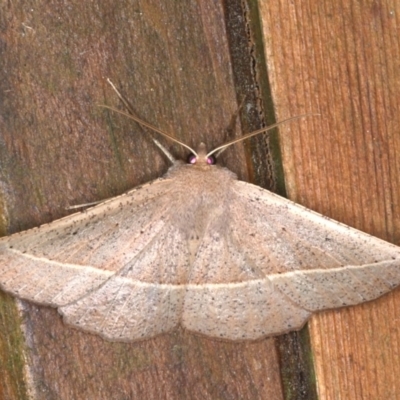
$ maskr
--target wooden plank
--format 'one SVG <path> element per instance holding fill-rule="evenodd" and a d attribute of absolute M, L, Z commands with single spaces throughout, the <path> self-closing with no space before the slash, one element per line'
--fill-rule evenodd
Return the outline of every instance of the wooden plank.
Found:
<path fill-rule="evenodd" d="M 84 2 L 73 0 L 67 3 L 40 1 L 28 5 L 21 1 L 2 4 L 0 11 L 3 53 L 0 60 L 2 101 L 0 127 L 1 196 L 6 229 L 12 233 L 67 215 L 66 206 L 110 197 L 156 177 L 167 170 L 168 163 L 138 125 L 98 107 L 98 103 L 119 104 L 105 80 L 109 76 L 131 101 L 139 116 L 194 146 L 201 140 L 211 147 L 224 142 L 229 135 L 240 134 L 240 125 L 235 133 L 224 133 L 243 93 L 258 102 L 259 98 L 251 95 L 256 86 L 251 84 L 236 94 L 237 73 L 232 73 L 231 50 L 238 42 L 232 33 L 244 26 L 232 24 L 228 35 L 225 28 L 226 12 L 220 1 L 120 1 Z M 25 344 L 18 354 L 27 364 L 9 372 L 9 379 L 19 382 L 23 371 L 24 395 L 37 399 L 119 399 L 126 398 L 167 399 L 282 398 L 278 358 L 273 339 L 250 343 L 229 343 L 216 341 L 179 331 L 143 342 L 130 344 L 107 342 L 100 338 L 65 326 L 55 310 L 22 302 L 22 317 L 19 322 L 11 311 L 7 314 L 22 329 Z M 249 162 L 249 147 L 236 146 L 224 154 L 221 161 L 244 179 L 257 175 Z M 3 343 L 21 336 L 16 329 L 6 334 L 2 329 Z M 247 128 L 259 123 L 255 117 L 250 118 L 242 113 L 241 119 Z M 177 157 L 186 153 L 179 146 L 165 143 Z M 0 373 L 3 385 L 10 385 Z"/>
<path fill-rule="evenodd" d="M 355 227 L 399 245 L 400 241 L 400 160 L 399 72 L 400 46 L 398 32 L 399 3 L 370 1 L 364 2 L 351 2 L 311 1 L 295 2 L 283 1 L 259 2 L 266 53 L 274 102 L 279 119 L 298 114 L 320 112 L 321 118 L 309 118 L 295 125 L 283 126 L 281 132 L 284 170 L 289 197 L 303 205 Z M 400 338 L 400 290 L 396 291 L 382 299 L 360 306 L 321 314 L 312 319 L 310 326 L 318 390 L 321 399 L 400 399 L 400 367 L 398 345 Z"/>

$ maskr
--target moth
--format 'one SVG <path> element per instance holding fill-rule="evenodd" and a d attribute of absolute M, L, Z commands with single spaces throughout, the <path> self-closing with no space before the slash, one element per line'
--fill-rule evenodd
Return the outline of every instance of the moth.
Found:
<path fill-rule="evenodd" d="M 400 282 L 400 248 L 316 213 L 257 186 L 241 181 L 228 169 L 213 164 L 210 156 L 227 145 L 208 152 L 202 143 L 189 164 L 175 160 L 165 176 L 86 210 L 24 232 L 0 239 L 0 288 L 16 296 L 38 304 L 58 308 L 66 323 L 111 340 L 131 341 L 149 338 L 181 326 L 190 331 L 217 338 L 236 340 L 248 340 L 277 335 L 301 328 L 313 313 L 321 310 L 353 305 L 374 299 L 395 288 Z M 139 120 L 144 125 L 157 129 Z"/>

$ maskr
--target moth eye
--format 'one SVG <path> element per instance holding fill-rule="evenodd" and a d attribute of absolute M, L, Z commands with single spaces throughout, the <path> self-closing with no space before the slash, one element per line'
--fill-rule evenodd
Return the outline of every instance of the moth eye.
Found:
<path fill-rule="evenodd" d="M 193 154 L 191 154 L 189 155 L 187 160 L 188 164 L 196 164 L 197 160 L 197 157 Z"/>
<path fill-rule="evenodd" d="M 216 164 L 216 158 L 214 156 L 211 156 L 207 157 L 207 163 L 208 165 L 212 165 Z"/>

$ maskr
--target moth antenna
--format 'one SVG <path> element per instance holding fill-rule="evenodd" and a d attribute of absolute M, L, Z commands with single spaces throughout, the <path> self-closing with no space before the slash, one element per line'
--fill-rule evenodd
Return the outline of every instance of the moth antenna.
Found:
<path fill-rule="evenodd" d="M 150 129 L 153 131 L 158 133 L 168 139 L 186 148 L 197 157 L 198 155 L 194 150 L 184 143 L 163 131 L 148 123 L 135 116 L 132 108 L 129 103 L 124 97 L 117 89 L 114 85 L 108 77 L 107 80 L 122 102 L 127 109 L 129 113 L 122 111 L 106 105 L 98 105 L 111 110 L 127 117 L 133 120 L 141 125 Z M 159 146 L 162 150 L 167 156 L 170 159 L 171 154 L 168 151 L 168 155 L 163 147 Z"/>
<path fill-rule="evenodd" d="M 251 137 L 255 136 L 261 133 L 266 132 L 284 123 L 301 118 L 311 116 L 316 116 L 321 114 L 313 113 L 315 114 L 304 114 L 292 117 L 276 123 L 267 127 L 262 128 L 244 135 L 238 138 L 232 140 L 214 149 L 210 152 L 208 153 L 206 157 L 208 157 L 216 153 L 216 157 L 217 157 L 228 147 L 234 144 L 247 139 Z"/>

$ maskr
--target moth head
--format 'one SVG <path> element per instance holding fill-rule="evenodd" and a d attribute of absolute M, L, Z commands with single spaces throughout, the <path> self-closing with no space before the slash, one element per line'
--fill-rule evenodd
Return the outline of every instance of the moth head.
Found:
<path fill-rule="evenodd" d="M 105 105 L 101 107 L 107 108 L 120 114 L 124 115 L 140 124 L 141 125 L 150 129 L 155 132 L 176 143 L 177 143 L 191 151 L 192 153 L 188 160 L 188 164 L 205 165 L 213 165 L 218 157 L 225 149 L 234 144 L 259 134 L 264 133 L 276 127 L 281 124 L 304 117 L 320 114 L 306 114 L 295 116 L 269 126 L 270 127 L 264 127 L 240 137 L 229 141 L 226 143 L 221 145 L 207 153 L 207 151 L 204 143 L 200 143 L 197 152 L 192 149 L 187 145 L 171 135 L 136 117 L 129 103 L 119 92 L 112 82 L 108 78 L 107 80 L 110 84 L 127 109 L 128 113 L 121 111 Z M 158 143 L 158 141 L 153 138 L 154 142 L 158 145 L 169 158 L 173 160 L 173 158 L 163 146 Z"/>
<path fill-rule="evenodd" d="M 196 152 L 193 152 L 188 158 L 188 163 L 194 165 L 194 164 L 201 165 L 213 165 L 216 163 L 216 159 L 213 155 L 209 155 L 207 152 L 205 144 L 201 142 Z"/>

